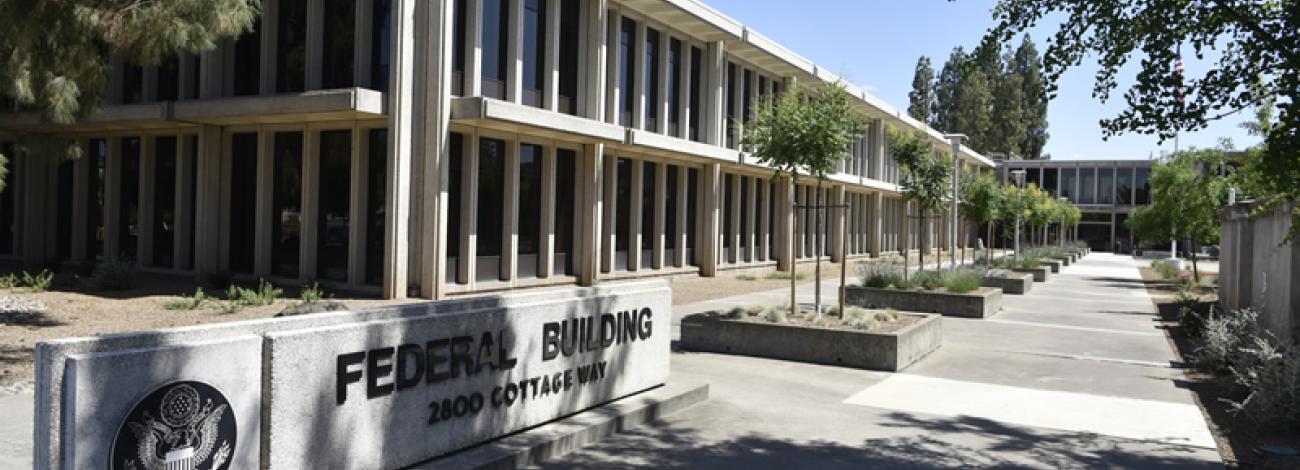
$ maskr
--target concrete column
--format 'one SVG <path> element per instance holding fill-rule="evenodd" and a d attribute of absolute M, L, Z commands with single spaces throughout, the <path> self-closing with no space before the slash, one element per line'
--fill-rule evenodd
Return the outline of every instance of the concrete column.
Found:
<path fill-rule="evenodd" d="M 702 127 L 705 134 L 705 142 L 712 145 L 721 146 L 725 143 L 725 96 L 723 91 L 726 74 L 725 45 L 724 41 L 716 41 L 708 44 L 702 66 L 707 68 L 702 81 L 706 87 L 704 95 L 705 109 L 700 114 L 706 121 Z"/>
<path fill-rule="evenodd" d="M 137 265 L 142 266 L 151 266 L 154 258 L 153 228 L 155 223 L 154 216 L 156 178 L 155 163 L 156 156 L 155 149 L 156 136 L 140 136 L 140 146 L 138 200 L 138 210 L 139 232 L 136 237 L 137 245 Z"/>
<path fill-rule="evenodd" d="M 770 228 L 771 206 L 773 203 L 771 191 L 771 186 L 767 178 L 756 178 L 755 182 L 759 188 L 759 193 L 762 203 L 758 205 L 759 217 L 759 224 L 756 241 L 758 253 L 756 260 L 763 261 L 769 261 L 769 257 L 771 239 Z"/>
<path fill-rule="evenodd" d="M 367 235 L 367 227 L 369 184 L 369 157 L 364 150 L 369 148 L 369 131 L 353 125 L 351 141 L 351 163 L 349 221 L 349 244 L 347 281 L 349 285 L 362 285 L 365 281 L 365 274 Z M 425 292 L 426 284 L 421 282 L 421 296 L 432 297 L 431 293 Z M 441 263 L 437 263 L 445 267 L 445 252 Z M 438 162 L 446 162 L 441 158 Z M 435 207 L 435 212 L 441 208 Z M 440 290 L 435 288 L 435 292 Z"/>
<path fill-rule="evenodd" d="M 628 161 L 631 165 L 630 178 L 629 203 L 630 213 L 626 215 L 629 219 L 628 227 L 629 233 L 623 235 L 628 237 L 627 266 L 627 271 L 636 271 L 640 269 L 642 255 L 642 229 L 643 193 L 646 189 L 644 185 L 644 161 L 637 159 Z"/>
<path fill-rule="evenodd" d="M 509 0 L 507 47 L 506 94 L 506 100 L 513 103 L 520 103 L 522 98 L 522 85 L 523 63 L 522 53 L 523 41 L 523 20 L 524 9 L 523 0 Z"/>
<path fill-rule="evenodd" d="M 546 73 L 543 88 L 543 105 L 546 109 L 554 112 L 558 110 L 559 50 L 561 1 L 551 1 L 546 3 L 545 20 L 546 24 L 545 60 Z"/>
<path fill-rule="evenodd" d="M 743 209 L 746 214 L 746 218 L 744 239 L 746 248 L 744 254 L 744 261 L 749 262 L 754 262 L 758 260 L 757 254 L 758 250 L 756 244 L 759 237 L 756 236 L 757 214 L 756 208 L 758 191 L 757 186 L 759 178 L 747 177 L 749 180 L 748 190 L 742 194 Z"/>
<path fill-rule="evenodd" d="M 501 226 L 502 232 L 501 236 L 502 244 L 499 270 L 501 279 L 513 281 L 518 278 L 518 257 L 520 172 L 519 141 L 507 141 L 504 182 L 505 182 L 505 196 L 503 201 L 502 222 Z"/>
<path fill-rule="evenodd" d="M 316 278 L 317 268 L 316 254 L 320 236 L 318 232 L 319 223 L 320 179 L 319 132 L 308 130 L 304 135 L 301 176 L 301 217 L 302 225 L 300 234 L 299 259 L 299 281 L 306 282 Z"/>
<path fill-rule="evenodd" d="M 784 175 L 778 180 L 776 188 L 778 193 L 775 201 L 778 205 L 777 210 L 779 235 L 777 239 L 779 243 L 778 256 L 778 269 L 788 271 L 792 270 L 795 265 L 796 254 L 795 239 L 793 235 L 793 230 L 796 226 L 795 213 L 793 209 L 794 200 L 794 189 L 790 177 Z"/>
<path fill-rule="evenodd" d="M 483 62 L 482 56 L 483 40 L 482 28 L 483 16 L 483 1 L 468 1 L 466 5 L 466 29 L 467 37 L 465 43 L 466 50 L 465 57 L 466 61 L 463 86 L 464 96 L 471 97 L 482 96 L 482 84 Z M 460 257 L 464 257 L 464 251 Z"/>
<path fill-rule="evenodd" d="M 672 78 L 668 76 L 668 58 L 672 39 L 667 30 L 661 28 L 659 37 L 657 85 L 658 89 L 658 102 L 648 104 L 659 108 L 657 123 L 657 128 L 652 130 L 658 133 L 667 134 L 669 127 L 668 123 L 670 111 L 668 95 L 669 89 L 668 84 Z"/>
<path fill-rule="evenodd" d="M 273 190 L 274 132 L 261 130 L 258 134 L 258 155 L 257 159 L 256 194 L 254 252 L 254 262 L 253 275 L 259 277 L 269 276 L 271 269 L 272 250 L 271 229 L 271 223 L 273 215 L 271 209 Z"/>
<path fill-rule="evenodd" d="M 307 20 L 306 41 L 306 56 L 304 86 L 304 90 L 318 90 L 322 88 L 323 78 L 324 23 L 325 9 L 324 2 L 316 1 L 308 1 L 306 7 Z"/>
<path fill-rule="evenodd" d="M 453 23 L 455 2 L 451 0 L 437 0 L 429 3 L 427 11 L 428 21 L 424 22 L 428 30 L 423 75 L 426 79 L 423 106 L 423 133 L 422 152 L 425 163 L 421 169 L 422 198 L 423 215 L 417 240 L 420 246 L 419 273 L 420 296 L 428 298 L 441 299 L 447 296 L 446 282 L 448 270 L 460 268 L 447 266 L 447 249 L 450 243 L 461 243 L 456 234 L 448 234 L 449 164 L 451 158 L 463 158 L 459 155 L 450 155 L 449 137 L 452 64 L 454 33 Z M 364 132 L 356 132 L 353 137 L 355 162 L 367 161 L 359 155 L 361 134 L 369 134 Z M 462 139 L 463 145 L 475 146 L 473 139 Z M 362 182 L 367 173 L 357 172 Z M 361 280 L 364 276 L 364 270 L 358 272 Z M 354 188 L 362 188 L 362 184 L 353 184 Z M 365 220 L 360 215 L 353 220 Z M 461 260 L 467 258 L 462 250 Z M 357 266 L 363 266 L 364 262 L 358 261 Z"/>
<path fill-rule="evenodd" d="M 701 276 L 712 277 L 716 275 L 718 265 L 720 244 L 719 239 L 721 216 L 721 192 L 723 188 L 721 166 L 717 163 L 707 163 L 701 169 L 701 181 L 703 186 L 702 197 L 704 222 L 701 226 L 704 235 L 697 241 L 696 248 L 702 251 L 700 259 Z"/>
<path fill-rule="evenodd" d="M 647 42 L 647 26 L 644 20 L 637 22 L 637 29 L 630 52 L 634 54 L 633 60 L 635 64 L 634 75 L 628 79 L 633 89 L 626 91 L 633 101 L 633 109 L 631 127 L 635 129 L 647 130 L 645 124 L 646 104 L 646 92 L 649 85 L 645 79 L 647 67 L 645 49 Z"/>
<path fill-rule="evenodd" d="M 221 195 L 221 154 L 223 135 L 220 127 L 212 126 L 202 126 L 199 131 L 198 152 L 195 156 L 196 185 L 195 190 L 195 260 L 194 271 L 196 278 L 207 272 L 214 272 L 220 270 L 218 261 L 221 250 Z"/>
<path fill-rule="evenodd" d="M 580 114 L 594 120 L 601 120 L 605 111 L 607 83 L 606 78 L 608 65 L 607 60 L 608 49 L 606 29 L 608 22 L 607 0 L 586 0 L 584 4 L 586 8 L 586 16 L 584 20 L 586 37 L 585 66 L 585 85 L 580 92 L 583 97 L 585 108 Z"/>
<path fill-rule="evenodd" d="M 604 157 L 604 174 L 603 195 L 604 205 L 603 224 L 602 229 L 603 239 L 602 243 L 603 253 L 601 260 L 601 272 L 608 273 L 614 271 L 616 251 L 616 240 L 619 235 L 615 233 L 617 210 L 617 189 L 618 179 L 617 174 L 618 160 L 617 156 L 607 153 Z"/>
<path fill-rule="evenodd" d="M 51 187 L 49 183 L 54 172 L 52 163 L 57 159 L 44 154 L 28 154 L 14 159 L 20 161 L 15 181 L 19 181 L 17 190 L 22 197 L 15 197 L 15 208 L 23 215 L 16 222 L 21 234 L 17 241 L 24 266 L 33 267 L 42 265 L 53 242 L 53 233 L 49 229 L 55 220 L 52 200 L 47 193 Z"/>
<path fill-rule="evenodd" d="M 552 146 L 546 146 L 543 152 L 541 171 L 541 194 L 540 235 L 538 255 L 538 278 L 549 278 L 554 271 L 555 232 L 556 192 L 556 149 Z"/>
<path fill-rule="evenodd" d="M 391 55 L 389 102 L 388 156 L 386 198 L 383 297 L 394 299 L 407 297 L 408 275 L 408 230 L 410 217 L 411 173 L 415 126 L 413 105 L 417 100 L 414 89 L 416 77 L 415 69 L 416 23 L 415 15 L 417 0 L 393 0 L 391 27 L 394 40 Z"/>
<path fill-rule="evenodd" d="M 105 244 L 104 259 L 108 261 L 116 261 L 121 251 L 119 235 L 121 220 L 120 214 L 121 196 L 121 137 L 109 137 L 107 141 L 107 152 L 104 173 L 104 204 L 106 216 L 104 221 L 105 237 Z"/>
<path fill-rule="evenodd" d="M 626 94 L 629 90 L 622 90 L 619 81 L 621 57 L 621 49 L 620 45 L 622 29 L 622 16 L 620 10 L 616 9 L 609 13 L 610 17 L 608 21 L 609 28 L 608 39 L 610 43 L 606 45 L 607 74 L 606 78 L 605 121 L 617 125 L 627 126 L 628 123 L 621 122 L 619 105 L 620 97 Z"/>
<path fill-rule="evenodd" d="M 673 235 L 675 239 L 675 247 L 673 265 L 677 267 L 684 267 L 687 263 L 686 255 L 689 235 L 687 231 L 688 222 L 686 205 L 688 198 L 689 170 L 684 166 L 678 166 L 675 201 L 676 231 Z"/>
<path fill-rule="evenodd" d="M 458 267 L 458 279 L 464 283 L 473 284 L 476 278 L 477 209 L 478 205 L 479 144 L 477 135 L 466 135 L 465 141 L 468 145 L 462 155 L 461 176 L 461 206 L 459 210 L 460 224 Z"/>
<path fill-rule="evenodd" d="M 669 235 L 665 233 L 666 222 L 667 178 L 667 163 L 660 162 L 656 167 L 654 194 L 653 199 L 654 203 L 653 214 L 654 218 L 651 265 L 653 269 L 660 269 L 664 268 L 665 248 L 665 238 Z"/>
<path fill-rule="evenodd" d="M 882 119 L 877 119 L 872 122 L 869 132 L 873 135 L 870 139 L 870 156 L 869 173 L 871 178 L 876 180 L 883 181 L 888 177 L 884 170 L 885 164 L 884 159 L 886 155 L 887 137 L 887 129 Z"/>
<path fill-rule="evenodd" d="M 596 281 L 600 268 L 598 264 L 599 254 L 603 252 L 602 239 L 602 216 L 605 204 L 602 186 L 604 171 L 604 144 L 584 144 L 581 157 L 577 163 L 577 190 L 574 195 L 579 201 L 579 220 L 580 230 L 575 236 L 575 248 L 570 255 L 580 257 L 574 262 L 577 267 L 579 285 L 593 285 Z"/>

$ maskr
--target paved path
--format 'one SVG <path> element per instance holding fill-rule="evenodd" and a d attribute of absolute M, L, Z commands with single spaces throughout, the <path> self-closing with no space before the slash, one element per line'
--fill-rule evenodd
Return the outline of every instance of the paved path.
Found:
<path fill-rule="evenodd" d="M 944 319 L 945 346 L 902 373 L 894 374 L 738 356 L 681 352 L 673 354 L 673 381 L 711 383 L 711 400 L 668 419 L 660 426 L 640 428 L 546 465 L 550 468 L 592 467 L 611 468 L 949 468 L 1222 468 L 1214 443 L 1189 392 L 1180 387 L 1181 372 L 1173 366 L 1174 356 L 1155 320 L 1155 312 L 1132 259 L 1097 252 L 1023 296 L 1004 296 L 1004 312 L 986 320 Z M 777 301 L 789 293 L 781 290 L 676 307 L 675 316 L 703 309 Z M 834 285 L 824 290 L 833 298 Z"/>

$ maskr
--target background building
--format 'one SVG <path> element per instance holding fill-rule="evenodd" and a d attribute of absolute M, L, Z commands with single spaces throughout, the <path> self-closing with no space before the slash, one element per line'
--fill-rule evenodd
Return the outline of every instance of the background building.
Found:
<path fill-rule="evenodd" d="M 1124 221 L 1138 207 L 1151 204 L 1149 177 L 1153 160 L 1084 160 L 1072 161 L 1050 160 L 1009 160 L 998 160 L 998 173 L 1003 182 L 1013 183 L 1010 170 L 1026 169 L 1026 185 L 1034 184 L 1056 197 L 1064 197 L 1082 210 L 1082 218 L 1075 234 L 1079 239 L 1087 242 L 1092 249 L 1104 251 L 1130 252 L 1136 242 L 1130 235 Z"/>
<path fill-rule="evenodd" d="M 116 65 L 103 109 L 75 126 L 51 126 L 29 113 L 0 114 L 0 145 L 11 146 L 52 136 L 77 140 L 85 149 L 84 159 L 61 161 L 35 150 L 16 153 L 0 209 L 0 253 L 32 263 L 122 260 L 147 270 L 196 275 L 218 272 L 290 283 L 318 280 L 335 288 L 376 291 L 387 297 L 443 297 L 454 293 L 694 272 L 710 277 L 723 268 L 783 267 L 814 257 L 810 215 L 790 208 L 815 196 L 808 179 L 795 188 L 752 159 L 737 143 L 754 102 L 799 84 L 819 86 L 839 80 L 835 75 L 695 0 L 267 0 L 255 30 L 198 56 L 173 57 L 156 66 Z M 850 84 L 857 110 L 872 121 L 823 191 L 828 201 L 852 205 L 824 227 L 830 235 L 823 254 L 837 255 L 842 243 L 853 258 L 914 249 L 925 235 L 933 247 L 946 245 L 947 217 L 928 223 L 907 219 L 897 186 L 899 171 L 886 146 L 887 129 L 921 129 L 933 137 L 937 151 L 949 149 L 941 134 Z M 966 149 L 959 155 L 962 171 L 991 170 L 993 162 Z"/>

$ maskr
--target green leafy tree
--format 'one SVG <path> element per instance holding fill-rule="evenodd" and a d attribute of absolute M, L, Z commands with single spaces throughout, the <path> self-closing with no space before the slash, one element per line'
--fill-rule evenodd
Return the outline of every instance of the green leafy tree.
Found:
<path fill-rule="evenodd" d="M 1048 109 L 1048 100 L 1041 68 L 1042 64 L 1040 56 L 1034 43 L 1027 33 L 1015 51 L 1009 63 L 1009 73 L 1018 78 L 1021 86 L 1022 108 L 1021 118 L 1025 136 L 1017 153 L 1024 159 L 1043 159 L 1042 151 L 1049 137 L 1047 117 Z"/>
<path fill-rule="evenodd" d="M 1085 57 L 1097 57 L 1098 66 L 1092 95 L 1105 102 L 1119 86 L 1118 74 L 1136 69 L 1133 84 L 1122 94 L 1125 105 L 1114 117 L 1100 121 L 1105 137 L 1133 132 L 1171 139 L 1180 132 L 1202 130 L 1212 121 L 1243 111 L 1267 99 L 1258 87 L 1245 86 L 1259 76 L 1269 77 L 1278 99 L 1278 121 L 1267 130 L 1266 145 L 1259 162 L 1260 176 L 1270 192 L 1283 196 L 1273 201 L 1300 199 L 1300 4 L 1297 0 L 1214 0 L 1210 1 L 1150 0 L 1081 3 L 1073 0 L 1000 0 L 991 13 L 997 22 L 987 33 L 980 48 L 992 50 L 1045 20 L 1060 23 L 1043 58 L 1043 75 L 1050 95 L 1066 70 L 1081 64 Z M 1218 52 L 1218 58 L 1203 74 L 1186 76 L 1173 67 L 1184 47 L 1193 56 L 1202 57 L 1208 48 Z M 1300 231 L 1300 216 L 1291 226 L 1291 237 Z"/>
<path fill-rule="evenodd" d="M 989 173 L 969 173 L 964 176 L 959 189 L 959 193 L 961 200 L 958 206 L 959 213 L 965 218 L 975 223 L 986 227 L 990 246 L 993 238 L 993 223 L 998 220 L 1001 213 L 1004 209 L 1005 197 L 997 180 Z M 985 249 L 987 263 L 991 250 Z"/>
<path fill-rule="evenodd" d="M 934 72 L 929 57 L 921 56 L 917 62 L 912 85 L 912 90 L 909 94 L 909 100 L 908 115 L 923 123 L 930 123 L 931 111 L 934 104 Z"/>
<path fill-rule="evenodd" d="M 998 152 L 1010 155 L 1014 154 L 1023 156 L 1022 149 L 1027 138 L 1025 101 L 1022 78 L 1012 66 L 997 72 L 991 103 L 991 121 L 982 151 L 989 152 Z"/>
<path fill-rule="evenodd" d="M 892 154 L 902 170 L 900 184 L 904 200 L 915 202 L 921 220 L 928 220 L 931 212 L 942 209 L 950 198 L 948 183 L 951 169 L 949 164 L 935 155 L 929 136 L 919 131 L 897 131 L 890 134 L 890 143 Z M 920 269 L 924 270 L 924 255 L 929 248 L 926 243 L 928 236 L 921 236 L 922 244 L 920 251 Z"/>
<path fill-rule="evenodd" d="M 758 161 L 774 169 L 774 178 L 787 174 L 795 185 L 802 174 L 817 179 L 818 189 L 814 207 L 822 207 L 820 186 L 834 170 L 836 163 L 849 157 L 849 147 L 855 137 L 866 132 L 867 123 L 866 118 L 854 110 L 850 96 L 841 83 L 814 87 L 796 86 L 772 99 L 761 99 L 755 106 L 753 119 L 744 128 L 742 143 Z M 820 258 L 818 256 L 816 282 L 816 308 L 820 314 Z M 821 210 L 814 210 L 814 233 L 821 237 Z M 792 287 L 791 308 L 797 305 Z M 794 268 L 792 264 L 792 285 Z"/>
<path fill-rule="evenodd" d="M 260 0 L 173 0 L 167 1 L 133 0 L 98 1 L 94 0 L 43 0 L 39 1 L 0 1 L 0 20 L 5 34 L 0 34 L 0 101 L 15 102 L 20 109 L 38 112 L 44 121 L 59 124 L 73 124 L 95 110 L 103 98 L 110 71 L 110 57 L 120 57 L 130 64 L 139 65 L 157 64 L 164 58 L 214 49 L 218 40 L 237 36 L 250 29 L 260 10 Z M 81 154 L 73 142 L 44 136 L 33 136 L 20 143 L 18 151 L 41 155 L 75 157 Z"/>
<path fill-rule="evenodd" d="M 932 127 L 948 132 L 956 132 L 954 126 L 957 110 L 957 95 L 963 76 L 963 69 L 966 65 L 967 55 L 960 46 L 953 50 L 936 78 L 933 91 L 935 97 L 932 106 L 930 123 Z"/>
<path fill-rule="evenodd" d="M 1219 235 L 1218 209 L 1226 202 L 1227 178 L 1222 175 L 1227 159 L 1226 152 L 1220 149 L 1205 149 L 1177 153 L 1154 165 L 1150 177 L 1153 203 L 1134 212 L 1126 222 L 1131 232 L 1140 239 L 1151 240 L 1167 240 L 1173 238 L 1190 241 L 1194 276 L 1199 279 L 1196 253 L 1201 245 L 1217 243 Z"/>
<path fill-rule="evenodd" d="M 1022 199 L 1025 205 L 1025 223 L 1034 229 L 1031 233 L 1031 239 L 1036 239 L 1036 243 L 1043 244 L 1044 240 L 1040 232 L 1055 220 L 1056 202 L 1049 193 L 1041 189 L 1036 184 L 1028 183 L 1022 192 Z"/>

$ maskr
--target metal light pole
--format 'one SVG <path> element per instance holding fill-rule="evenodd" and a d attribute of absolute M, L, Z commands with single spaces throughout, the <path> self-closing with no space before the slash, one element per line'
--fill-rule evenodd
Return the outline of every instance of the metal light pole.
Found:
<path fill-rule="evenodd" d="M 1020 252 L 1020 222 L 1021 212 L 1020 208 L 1021 200 L 1021 191 L 1023 186 L 1026 173 L 1025 169 L 1014 169 L 1011 173 L 1016 183 L 1017 188 L 1016 197 L 1016 214 L 1014 230 L 1014 244 L 1013 259 L 1018 260 Z"/>
<path fill-rule="evenodd" d="M 951 198 L 951 208 L 949 234 L 949 245 L 951 266 L 954 270 L 957 266 L 956 248 L 957 250 L 957 236 L 959 192 L 960 154 L 962 142 L 967 139 L 966 135 L 958 133 L 944 135 L 952 144 L 953 162 L 953 168 L 951 178 L 952 187 Z"/>

